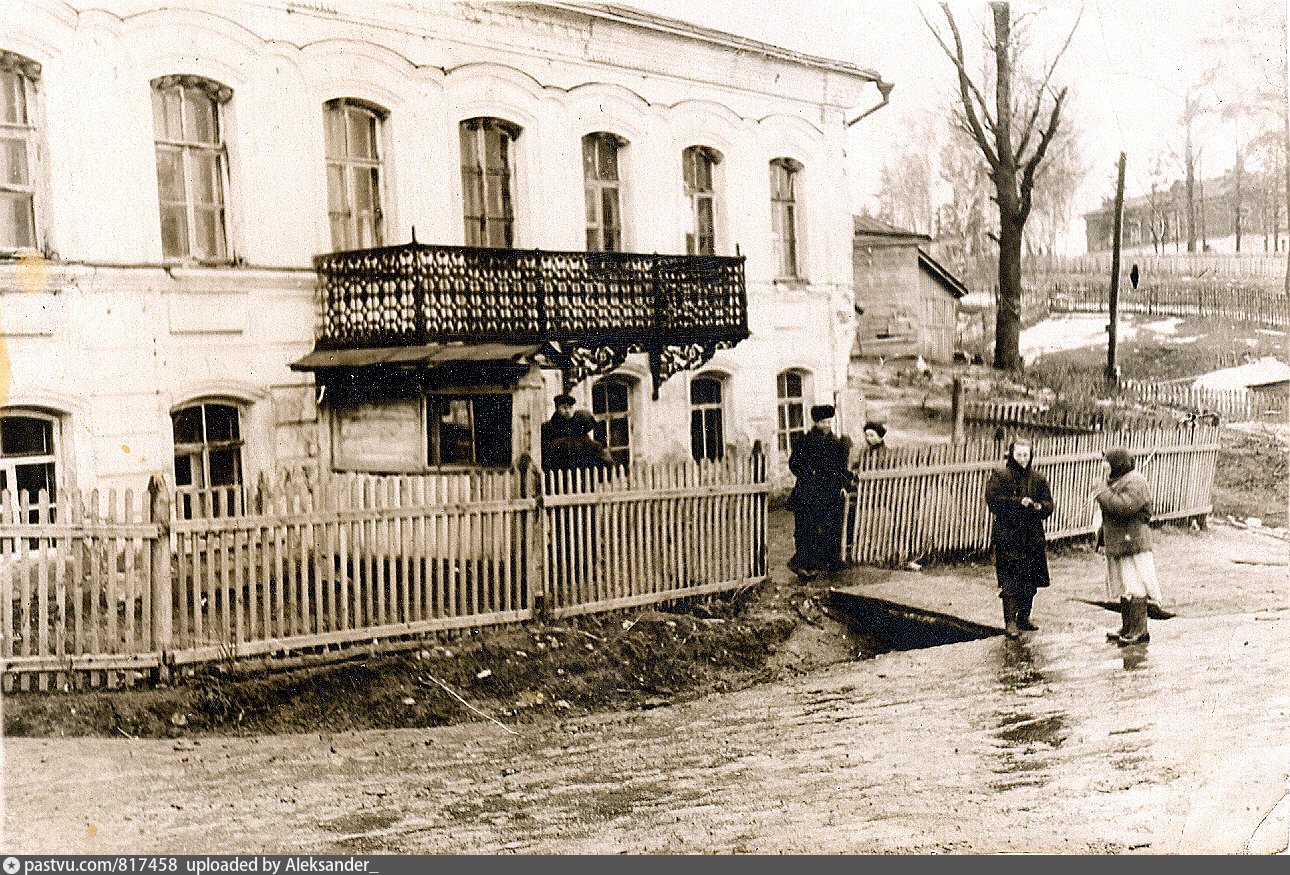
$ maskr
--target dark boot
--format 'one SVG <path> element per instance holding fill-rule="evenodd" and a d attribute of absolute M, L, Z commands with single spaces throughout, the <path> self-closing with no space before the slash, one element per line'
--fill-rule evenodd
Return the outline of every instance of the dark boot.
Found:
<path fill-rule="evenodd" d="M 1005 632 L 1008 637 L 1014 639 L 1018 638 L 1020 634 L 1020 630 L 1017 620 L 1018 607 L 1016 597 L 1006 593 L 1001 596 L 1005 626 Z"/>
<path fill-rule="evenodd" d="M 1031 613 L 1034 595 L 1032 594 L 1020 596 L 1018 600 L 1017 613 L 1017 625 L 1020 631 L 1037 631 L 1038 627 L 1031 622 Z"/>
<path fill-rule="evenodd" d="M 1116 643 L 1123 646 L 1145 643 L 1149 641 L 1149 636 L 1147 624 L 1147 599 L 1135 597 L 1129 600 L 1126 611 L 1126 632 L 1118 637 Z"/>
<path fill-rule="evenodd" d="M 1122 597 L 1119 604 L 1119 608 L 1121 616 L 1121 625 L 1119 630 L 1115 631 L 1106 631 L 1106 639 L 1111 642 L 1117 642 L 1128 633 L 1128 598 Z"/>

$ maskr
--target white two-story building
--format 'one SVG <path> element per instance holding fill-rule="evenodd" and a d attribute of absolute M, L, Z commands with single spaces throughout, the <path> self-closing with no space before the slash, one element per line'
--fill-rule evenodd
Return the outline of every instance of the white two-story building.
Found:
<path fill-rule="evenodd" d="M 805 429 L 811 403 L 836 402 L 849 429 L 863 413 L 844 387 L 855 325 L 844 143 L 848 120 L 880 101 L 877 73 L 610 5 L 232 0 L 6 0 L 0 21 L 0 488 L 32 490 L 58 485 L 139 490 L 156 470 L 183 487 L 235 485 L 293 468 L 403 472 L 516 463 L 563 384 L 600 420 L 599 434 L 621 461 L 713 456 L 761 440 L 781 471 L 791 431 Z"/>

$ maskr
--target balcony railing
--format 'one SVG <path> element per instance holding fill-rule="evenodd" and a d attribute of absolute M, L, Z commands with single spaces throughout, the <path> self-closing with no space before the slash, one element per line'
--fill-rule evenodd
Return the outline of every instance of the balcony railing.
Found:
<path fill-rule="evenodd" d="M 558 343 L 652 349 L 689 345 L 731 345 L 748 336 L 744 258 L 498 249 L 414 244 L 329 254 L 316 257 L 324 316 L 316 348 L 326 350 L 415 345 L 458 341 Z"/>

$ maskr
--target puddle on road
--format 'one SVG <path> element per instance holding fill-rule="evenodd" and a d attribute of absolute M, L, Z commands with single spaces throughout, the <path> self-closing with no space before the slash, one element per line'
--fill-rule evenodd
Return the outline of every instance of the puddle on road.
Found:
<path fill-rule="evenodd" d="M 1002 634 L 999 630 L 960 618 L 884 600 L 834 590 L 830 594 L 830 606 L 855 636 L 866 643 L 865 652 L 870 655 L 887 652 L 922 649 L 983 639 Z"/>

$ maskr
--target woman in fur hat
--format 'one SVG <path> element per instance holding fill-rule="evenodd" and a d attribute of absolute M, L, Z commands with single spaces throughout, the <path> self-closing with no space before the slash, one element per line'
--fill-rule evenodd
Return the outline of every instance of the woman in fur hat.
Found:
<path fill-rule="evenodd" d="M 1102 513 L 1101 535 L 1106 549 L 1108 568 L 1108 593 L 1111 600 L 1120 600 L 1122 624 L 1118 631 L 1107 633 L 1107 639 L 1123 646 L 1148 642 L 1147 615 L 1148 600 L 1162 601 L 1150 542 L 1149 523 L 1152 514 L 1150 487 L 1142 474 L 1135 470 L 1134 461 L 1127 450 L 1119 447 L 1106 450 L 1104 466 L 1107 476 L 1107 484 L 1092 494 Z"/>

